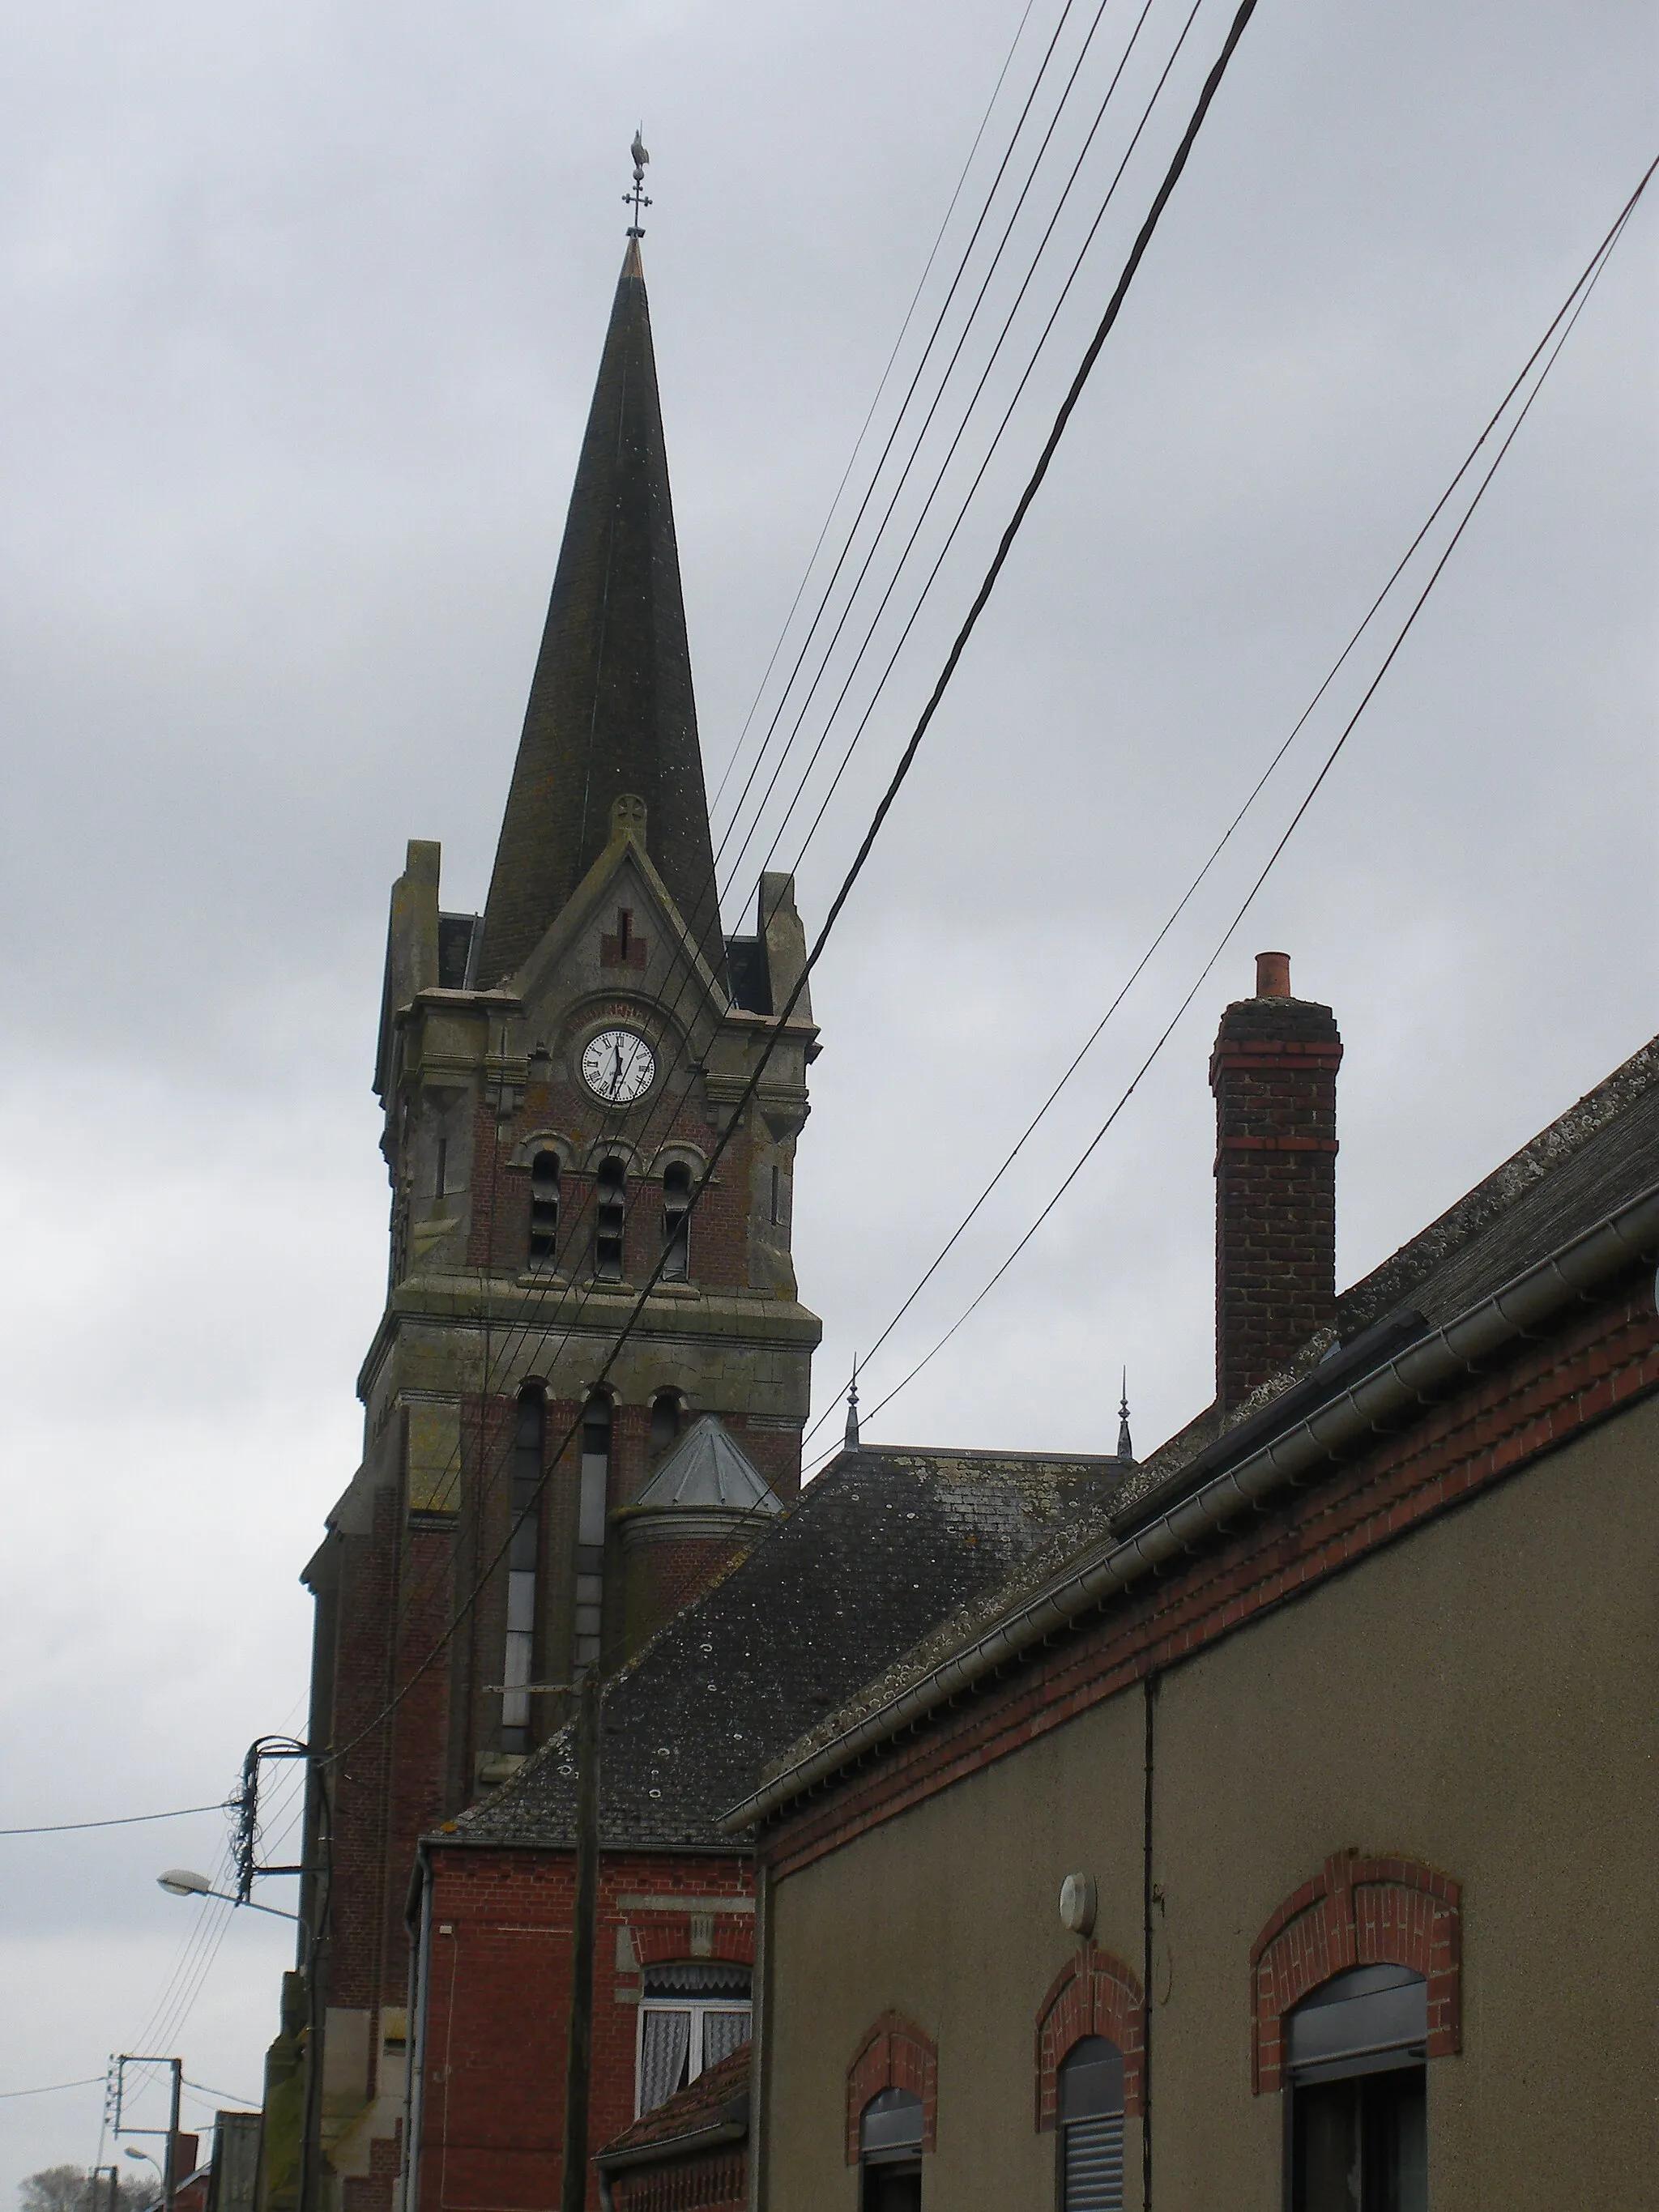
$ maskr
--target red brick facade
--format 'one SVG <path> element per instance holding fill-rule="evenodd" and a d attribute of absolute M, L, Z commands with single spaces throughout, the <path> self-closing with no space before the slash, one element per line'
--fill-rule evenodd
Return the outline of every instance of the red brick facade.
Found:
<path fill-rule="evenodd" d="M 436 1845 L 430 1849 L 428 1985 L 425 2009 L 417 2212 L 457 2212 L 480 2206 L 548 2207 L 559 2202 L 574 1868 L 569 1852 Z M 753 1963 L 754 1925 L 751 1869 L 744 1856 L 618 1853 L 602 1861 L 595 1972 L 590 2142 L 605 2143 L 634 2122 L 641 1967 L 703 1957 Z M 590 2177 L 588 2203 L 599 2205 L 597 2179 Z"/>
<path fill-rule="evenodd" d="M 1067 2053 L 1084 2037 L 1102 2036 L 1112 2042 L 1123 2055 L 1125 2111 L 1130 2118 L 1141 2113 L 1144 2001 L 1139 1979 L 1124 1961 L 1085 1942 L 1058 1973 L 1044 1997 L 1036 2021 L 1036 2124 L 1042 2132 L 1055 2129 L 1059 2111 L 1059 2070 Z"/>
<path fill-rule="evenodd" d="M 871 2100 L 886 2088 L 898 2088 L 917 2096 L 922 2106 L 922 2152 L 931 2152 L 936 2144 L 938 2061 L 936 2045 L 922 2028 L 896 2012 L 884 2013 L 866 2033 L 847 2072 L 846 2161 L 850 2166 L 859 2162 L 860 2118 Z"/>
<path fill-rule="evenodd" d="M 1428 1985 L 1428 2056 L 1432 2058 L 1455 2054 L 1461 2048 L 1461 1887 L 1451 1877 L 1401 1857 L 1365 1857 L 1346 1850 L 1328 1858 L 1322 1870 L 1274 1911 L 1251 1948 L 1253 1981 L 1252 2087 L 1256 2094 L 1275 2093 L 1281 2085 L 1284 2018 L 1301 1998 L 1335 1975 L 1354 1967 L 1387 1963 L 1402 1966 L 1424 1977 Z"/>
<path fill-rule="evenodd" d="M 1343 1049 L 1330 1008 L 1290 999 L 1286 961 L 1282 974 L 1284 993 L 1233 1004 L 1224 1013 L 1209 1068 L 1217 1114 L 1217 1399 L 1224 1412 L 1242 1401 L 1335 1315 L 1335 1084 Z"/>
<path fill-rule="evenodd" d="M 748 2160 L 745 2148 L 736 2147 L 682 2159 L 667 2169 L 620 2173 L 611 2181 L 612 2200 L 617 2212 L 743 2212 L 748 2203 Z"/>

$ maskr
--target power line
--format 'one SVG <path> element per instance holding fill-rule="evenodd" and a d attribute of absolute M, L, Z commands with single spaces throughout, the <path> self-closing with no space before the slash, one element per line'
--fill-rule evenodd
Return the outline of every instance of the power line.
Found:
<path fill-rule="evenodd" d="M 756 1092 L 766 1067 L 854 890 L 984 611 L 1108 337 L 1113 328 L 1257 2 L 1242 0 L 1097 329 L 1059 408 L 1046 441 L 913 731 L 787 1000 L 687 1202 L 688 1218 L 698 1204 Z M 438 1639 L 375 1718 L 328 1757 L 337 1762 L 385 1723 L 442 1652 L 505 1558 L 511 1543 L 510 1533 L 474 1583 Z M 603 1382 L 636 1328 L 667 1261 L 664 1249 L 595 1380 Z M 577 1413 L 552 1457 L 556 1464 L 580 1428 L 583 1414 Z M 544 1468 L 526 1506 L 540 1498 L 550 1476 L 551 1466 Z"/>
<path fill-rule="evenodd" d="M 225 1800 L 215 1803 L 137 1815 L 115 1816 L 105 1819 L 0 1829 L 0 1838 L 5 1838 L 86 1831 L 160 1821 L 227 1809 Z"/>
<path fill-rule="evenodd" d="M 1090 1033 L 968 1210 L 872 1344 L 860 1352 L 865 1371 L 1005 1177 L 1030 1138 L 1066 1087 L 1217 862 L 1276 769 L 1322 702 L 1469 471 L 1563 322 L 1587 296 L 1654 172 L 1650 169 L 1591 257 L 1462 462 L 1291 730 L 1276 748 L 1237 812 Z M 808 1444 L 840 1411 L 838 1400 L 820 1414 L 805 1438 Z M 869 1411 L 866 1419 L 890 1401 L 895 1391 Z"/>
<path fill-rule="evenodd" d="M 1031 1224 L 957 1318 L 899 1382 L 878 1401 L 866 1418 L 873 1418 L 931 1363 L 1000 1283 L 1051 1215 L 1120 1116 L 1224 951 L 1328 775 L 1423 609 L 1543 386 L 1635 208 L 1659 164 L 1659 157 L 1650 167 L 1528 361 L 1528 369 L 1565 318 L 1537 378 L 1384 658 L 1328 754 L 1312 783 L 1207 959 L 1114 1107 Z"/>
<path fill-rule="evenodd" d="M 44 2086 L 37 2087 L 0 2092 L 0 2101 L 52 2094 L 88 2086 L 101 2086 L 106 2079 L 104 2075 L 67 2082 Z"/>

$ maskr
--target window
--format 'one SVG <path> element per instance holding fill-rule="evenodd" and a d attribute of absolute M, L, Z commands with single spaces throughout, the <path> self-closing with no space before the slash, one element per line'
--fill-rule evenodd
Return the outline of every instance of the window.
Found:
<path fill-rule="evenodd" d="M 650 1431 L 650 1441 L 653 1450 L 660 1451 L 672 1444 L 678 1437 L 680 1422 L 680 1405 L 674 1392 L 665 1390 L 658 1393 L 652 1401 Z"/>
<path fill-rule="evenodd" d="M 434 1197 L 441 1200 L 447 1194 L 447 1139 L 441 1137 L 437 1139 L 434 1185 Z"/>
<path fill-rule="evenodd" d="M 1125 2063 L 1122 2051 L 1107 2038 L 1091 2034 L 1073 2045 L 1059 2070 L 1059 2132 L 1060 2191 L 1060 2212 L 1122 2212 L 1124 2178 Z"/>
<path fill-rule="evenodd" d="M 640 2011 L 636 2088 L 636 2115 L 653 2109 L 747 2041 L 750 2033 L 750 1970 L 744 1965 L 724 1962 L 688 1962 L 646 1969 Z"/>
<path fill-rule="evenodd" d="M 665 1254 L 662 1279 L 685 1280 L 689 1273 L 689 1211 L 691 1186 L 691 1170 L 681 1162 L 667 1165 L 663 1175 L 664 1235 Z"/>
<path fill-rule="evenodd" d="M 859 2136 L 860 2197 L 860 2212 L 918 2212 L 921 2203 L 923 2111 L 921 2099 L 910 2091 L 890 2086 L 870 2100 L 860 2115 Z"/>
<path fill-rule="evenodd" d="M 782 1200 L 781 1170 L 776 1164 L 770 1169 L 770 1201 L 769 1216 L 771 1225 L 781 1225 L 782 1219 L 781 1204 Z"/>
<path fill-rule="evenodd" d="M 1303 2000 L 1287 2018 L 1292 2212 L 1426 2212 L 1426 2121 L 1427 1985 L 1425 1978 L 1400 1965 L 1359 1967 L 1331 1978 Z"/>
<path fill-rule="evenodd" d="M 625 1213 L 625 1168 L 621 1159 L 611 1157 L 600 1164 L 597 1176 L 594 1256 L 594 1274 L 601 1280 L 621 1280 L 623 1276 L 623 1240 Z"/>
<path fill-rule="evenodd" d="M 532 1680 L 541 1525 L 540 1493 L 544 1447 L 545 1407 L 540 1392 L 528 1391 L 520 1399 L 512 1458 L 507 1622 L 501 1748 L 507 1753 L 527 1753 L 531 1747 L 529 1683 Z"/>
<path fill-rule="evenodd" d="M 601 1644 L 605 1531 L 613 1413 L 608 1399 L 597 1395 L 587 1402 L 582 1428 L 576 1559 L 574 1664 L 578 1673 L 598 1659 Z"/>
<path fill-rule="evenodd" d="M 558 1156 L 550 1151 L 537 1152 L 532 1166 L 529 1255 L 532 1270 L 550 1269 L 555 1266 L 560 1213 L 561 1165 Z"/>

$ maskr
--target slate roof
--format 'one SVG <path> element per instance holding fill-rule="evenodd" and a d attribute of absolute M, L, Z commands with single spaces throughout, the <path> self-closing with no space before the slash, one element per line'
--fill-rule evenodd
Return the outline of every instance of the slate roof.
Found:
<path fill-rule="evenodd" d="M 578 463 L 542 641 L 506 806 L 475 966 L 482 987 L 499 986 L 527 960 L 607 844 L 612 803 L 623 793 L 645 800 L 647 849 L 694 939 L 717 975 L 724 956 L 662 419 L 644 277 L 637 240 L 629 240 Z"/>
<path fill-rule="evenodd" d="M 863 1681 L 906 1652 L 937 1621 L 996 1583 L 1056 1530 L 1079 1526 L 1091 1507 L 1121 1487 L 1125 1470 L 1115 1458 L 974 1452 L 872 1445 L 842 1454 L 780 1515 L 762 1526 L 747 1553 L 605 1686 L 602 1711 L 601 1827 L 606 1846 L 732 1850 L 718 1816 L 757 1785 L 764 1766 Z M 441 1842 L 568 1847 L 574 1839 L 575 1778 L 568 1727 L 441 1837 Z"/>
<path fill-rule="evenodd" d="M 635 1502 L 636 1507 L 724 1507 L 773 1515 L 782 1510 L 781 1502 L 737 1444 L 717 1416 L 707 1413 L 696 1421 L 656 1470 Z"/>
<path fill-rule="evenodd" d="M 747 2134 L 751 2045 L 747 2040 L 679 2092 L 634 2122 L 596 2155 L 602 2166 L 623 2159 L 629 2164 L 647 2162 L 630 2154 L 660 2147 L 666 2160 L 686 2138 L 718 2127 L 728 2129 L 733 2139 Z"/>
<path fill-rule="evenodd" d="M 1630 1200 L 1659 1184 L 1659 1042 L 1657 1036 L 1389 1258 L 1339 1297 L 1337 1330 L 1322 1332 L 1221 1424 L 1212 1406 L 1128 1474 L 1121 1486 L 1019 1559 L 1000 1583 L 976 1592 L 868 1678 L 837 1711 L 823 1713 L 770 1766 L 778 1772 L 842 1736 L 1091 1553 L 1106 1548 L 1229 1463 L 1310 1413 L 1372 1367 L 1486 1297 Z"/>

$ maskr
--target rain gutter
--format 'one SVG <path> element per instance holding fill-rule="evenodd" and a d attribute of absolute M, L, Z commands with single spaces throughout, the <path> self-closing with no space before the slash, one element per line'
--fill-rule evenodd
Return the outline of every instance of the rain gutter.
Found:
<path fill-rule="evenodd" d="M 1653 1186 L 1475 1305 L 1383 1363 L 1271 1442 L 1257 1449 L 1121 1541 L 1096 1552 L 825 1746 L 797 1760 L 720 1818 L 727 1833 L 753 1826 L 895 1735 L 961 1695 L 1175 1556 L 1212 1534 L 1234 1516 L 1440 1390 L 1659 1244 L 1659 1186 Z"/>

